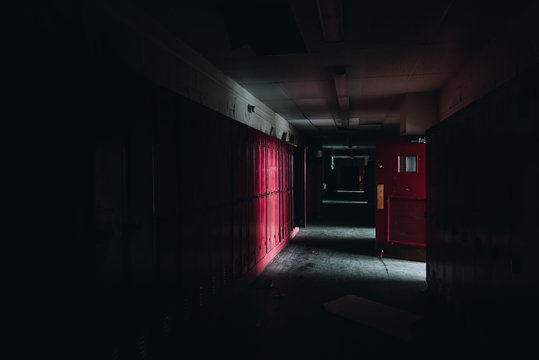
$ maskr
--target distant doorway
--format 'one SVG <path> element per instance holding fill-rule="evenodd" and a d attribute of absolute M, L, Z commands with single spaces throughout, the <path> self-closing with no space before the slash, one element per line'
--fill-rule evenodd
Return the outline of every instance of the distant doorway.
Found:
<path fill-rule="evenodd" d="M 374 229 L 375 225 L 374 209 L 375 195 L 375 175 L 374 144 L 372 146 L 362 150 L 338 149 L 324 150 L 323 192 L 322 196 L 323 216 L 333 218 L 333 223 L 340 223 L 349 226 L 360 226 Z"/>

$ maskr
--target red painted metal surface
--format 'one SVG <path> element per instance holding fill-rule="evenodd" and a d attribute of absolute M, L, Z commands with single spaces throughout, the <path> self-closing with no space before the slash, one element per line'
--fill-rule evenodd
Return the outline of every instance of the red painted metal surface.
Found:
<path fill-rule="evenodd" d="M 378 185 L 383 185 L 383 204 L 379 204 L 376 213 L 376 246 L 378 253 L 389 243 L 416 246 L 425 246 L 426 242 L 425 230 L 426 226 L 424 217 L 426 196 L 426 157 L 425 144 L 411 142 L 418 138 L 403 136 L 401 137 L 390 137 L 377 139 L 376 148 L 377 165 L 376 174 L 376 181 Z"/>
<path fill-rule="evenodd" d="M 424 200 L 410 199 L 388 198 L 387 213 L 387 222 L 388 222 L 386 239 L 391 243 L 396 243 L 405 245 L 426 246 L 426 238 L 424 214 L 426 209 L 426 204 Z"/>
<path fill-rule="evenodd" d="M 306 187 L 305 196 L 306 212 L 305 210 L 306 216 L 306 220 L 308 221 L 312 219 L 312 205 L 313 189 L 312 178 L 313 178 L 312 174 L 313 170 L 312 168 L 312 164 L 307 163 L 306 166 L 306 172 L 305 170 L 306 176 L 305 185 Z"/>

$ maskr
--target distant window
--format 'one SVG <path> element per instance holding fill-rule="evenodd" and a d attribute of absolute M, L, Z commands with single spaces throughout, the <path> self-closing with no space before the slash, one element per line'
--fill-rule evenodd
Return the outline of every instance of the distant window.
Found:
<path fill-rule="evenodd" d="M 417 173 L 417 157 L 415 156 L 398 156 L 398 172 L 403 173 L 401 172 L 412 173 Z"/>

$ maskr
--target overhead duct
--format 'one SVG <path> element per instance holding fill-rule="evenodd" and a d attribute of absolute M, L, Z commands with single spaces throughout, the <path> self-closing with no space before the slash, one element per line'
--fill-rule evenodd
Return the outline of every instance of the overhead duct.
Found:
<path fill-rule="evenodd" d="M 342 1 L 340 0 L 317 0 L 317 4 L 324 40 L 330 42 L 336 42 L 344 40 L 344 29 L 343 20 Z"/>

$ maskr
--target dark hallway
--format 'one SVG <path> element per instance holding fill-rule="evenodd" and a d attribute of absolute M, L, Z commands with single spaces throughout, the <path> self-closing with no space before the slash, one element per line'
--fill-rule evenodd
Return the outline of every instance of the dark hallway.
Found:
<path fill-rule="evenodd" d="M 429 354 L 442 351 L 439 358 L 529 355 L 531 335 L 525 329 L 514 329 L 514 337 L 490 338 L 479 332 L 468 332 L 442 308 L 427 288 L 425 262 L 376 257 L 374 249 L 375 235 L 368 218 L 368 207 L 364 205 L 333 205 L 324 205 L 319 219 L 301 230 L 296 236 L 266 267 L 250 286 L 233 302 L 224 304 L 218 321 L 195 332 L 188 331 L 183 341 L 201 357 L 212 358 L 225 355 L 241 359 L 353 359 L 367 357 L 394 359 L 398 357 L 429 358 Z M 355 319 L 353 310 L 349 315 L 339 316 L 327 310 L 324 305 L 347 295 L 353 295 L 392 307 L 386 312 L 377 310 L 375 320 L 364 314 Z M 417 319 L 408 323 L 394 313 L 396 308 Z M 493 313 L 490 321 L 497 322 L 501 313 Z M 241 338 L 243 345 L 238 350 L 236 338 Z M 208 340 L 216 346 L 207 347 Z"/>
<path fill-rule="evenodd" d="M 380 259 L 374 255 L 374 228 L 360 225 L 367 209 L 361 205 L 325 205 L 322 210 L 322 219 L 301 230 L 283 251 L 269 264 L 252 285 L 243 294 L 239 312 L 247 317 L 247 322 L 251 327 L 250 333 L 256 334 L 250 340 L 258 359 L 281 358 L 345 359 L 363 356 L 390 356 L 409 354 L 421 347 L 420 333 L 415 334 L 414 342 L 390 335 L 382 330 L 336 316 L 324 309 L 324 304 L 349 294 L 360 296 L 422 316 L 426 315 L 431 307 L 425 280 L 425 263 L 393 259 Z M 278 340 L 278 347 L 267 341 L 274 334 L 287 334 Z M 418 322 L 416 331 L 422 331 Z M 386 348 L 386 353 L 379 353 Z"/>
<path fill-rule="evenodd" d="M 19 348 L 42 356 L 120 360 L 232 358 L 245 359 L 307 359 L 484 357 L 506 355 L 509 359 L 536 348 L 536 325 L 539 321 L 539 245 L 536 222 L 539 217 L 539 12 L 535 1 L 492 2 L 455 0 L 430 1 L 280 0 L 200 0 L 192 2 L 163 0 L 56 0 L 25 4 L 15 13 L 23 18 L 13 27 L 9 91 L 6 137 L 10 162 L 4 176 L 17 184 L 6 191 L 16 200 L 7 210 L 17 220 L 10 224 L 22 240 L 6 238 L 6 246 L 17 245 L 24 255 L 8 268 L 15 306 L 6 308 L 14 320 L 12 335 L 22 334 Z"/>
<path fill-rule="evenodd" d="M 445 359 L 481 357 L 507 357 L 530 356 L 534 352 L 533 335 L 528 329 L 514 327 L 510 335 L 501 332 L 497 338 L 486 332 L 466 329 L 442 307 L 427 287 L 425 262 L 386 258 L 381 259 L 374 254 L 374 227 L 362 226 L 362 220 L 368 217 L 366 205 L 324 205 L 320 218 L 302 230 L 266 267 L 250 286 L 233 302 L 223 304 L 220 320 L 208 328 L 200 328 L 198 332 L 190 332 L 183 340 L 201 357 L 212 358 L 225 355 L 241 359 L 353 359 L 374 357 L 380 359 L 411 358 L 430 358 L 432 353 L 438 353 L 437 357 Z M 377 320 L 369 324 L 369 316 L 362 314 L 359 321 L 352 315 L 339 316 L 327 310 L 324 305 L 346 295 L 354 295 L 392 307 L 389 311 L 376 312 Z M 504 320 L 504 312 L 492 312 L 483 325 L 496 324 Z M 394 309 L 401 310 L 412 316 L 417 316 L 417 320 L 407 323 L 393 313 Z M 237 347 L 236 338 L 242 338 L 242 347 Z M 207 348 L 208 338 L 215 345 Z"/>

